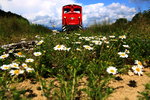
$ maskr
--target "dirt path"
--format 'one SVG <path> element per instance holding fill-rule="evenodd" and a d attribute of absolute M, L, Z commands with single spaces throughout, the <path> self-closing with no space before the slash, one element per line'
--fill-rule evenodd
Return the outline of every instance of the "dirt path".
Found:
<path fill-rule="evenodd" d="M 124 75 L 118 75 L 119 79 L 118 77 L 118 80 L 111 81 L 109 86 L 113 87 L 114 89 L 115 87 L 115 91 L 109 96 L 107 100 L 138 100 L 139 93 L 137 92 L 141 92 L 144 91 L 145 87 L 144 88 L 144 84 L 149 83 L 150 83 L 150 77 L 145 74 L 150 74 L 150 68 L 148 68 L 143 70 L 145 71 L 143 75 L 144 76 L 132 75 L 134 76 Z"/>
<path fill-rule="evenodd" d="M 145 74 L 149 74 L 150 76 L 150 68 L 144 69 L 144 71 L 145 71 L 143 75 L 144 76 L 132 75 L 134 76 L 124 75 L 116 75 L 117 79 L 110 82 L 109 86 L 115 88 L 114 92 L 105 100 L 138 100 L 139 93 L 137 92 L 141 92 L 144 91 L 145 87 L 144 88 L 144 84 L 149 83 L 150 83 L 150 77 L 147 75 Z M 23 89 L 27 90 L 26 94 L 25 94 L 27 98 L 32 98 L 32 100 L 47 100 L 45 96 L 42 95 L 42 93 L 43 93 L 41 89 L 39 89 L 40 87 L 40 83 L 38 82 L 34 84 L 29 80 L 26 80 L 20 83 L 14 84 L 15 87 L 17 84 L 17 89 Z M 54 80 L 51 78 L 46 79 L 47 81 L 50 80 Z M 131 83 L 133 84 L 130 84 Z"/>

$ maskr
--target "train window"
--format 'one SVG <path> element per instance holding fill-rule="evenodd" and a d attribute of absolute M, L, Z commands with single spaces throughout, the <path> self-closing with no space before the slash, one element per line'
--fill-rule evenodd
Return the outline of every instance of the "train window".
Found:
<path fill-rule="evenodd" d="M 79 13 L 80 13 L 81 10 L 79 8 L 75 8 L 74 11 L 74 12 Z"/>
<path fill-rule="evenodd" d="M 67 13 L 71 11 L 69 8 L 65 8 L 64 11 L 64 13 Z"/>

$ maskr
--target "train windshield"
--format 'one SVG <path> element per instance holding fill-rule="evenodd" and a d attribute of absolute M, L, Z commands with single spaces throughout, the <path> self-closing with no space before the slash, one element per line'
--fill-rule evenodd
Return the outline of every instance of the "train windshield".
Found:
<path fill-rule="evenodd" d="M 75 7 L 74 12 L 79 13 L 81 12 L 81 9 L 77 8 L 76 9 Z"/>
<path fill-rule="evenodd" d="M 71 11 L 71 9 L 67 8 L 65 8 L 64 11 L 64 13 L 67 13 Z"/>

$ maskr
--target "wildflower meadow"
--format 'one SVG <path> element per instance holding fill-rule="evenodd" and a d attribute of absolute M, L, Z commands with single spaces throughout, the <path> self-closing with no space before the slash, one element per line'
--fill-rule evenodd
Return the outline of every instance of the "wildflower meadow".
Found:
<path fill-rule="evenodd" d="M 35 36 L 36 42 L 32 50 L 23 48 L 20 50 L 11 49 L 7 50 L 4 48 L 0 48 L 0 99 L 25 99 L 29 99 L 33 98 L 37 96 L 37 94 L 34 94 L 26 88 L 20 88 L 16 85 L 26 80 L 30 80 L 30 84 L 39 84 L 37 90 L 41 91 L 42 97 L 47 99 L 62 100 L 102 100 L 107 99 L 107 97 L 116 90 L 114 88 L 109 86 L 111 80 L 115 79 L 117 76 L 115 75 L 129 75 L 130 76 L 129 72 L 136 76 L 141 77 L 144 73 L 144 69 L 148 66 L 149 57 L 149 53 L 147 49 L 150 47 L 150 42 L 146 41 L 136 38 L 131 38 L 125 34 L 109 34 L 111 35 L 94 34 L 83 32 L 78 31 L 76 32 L 71 32 L 70 34 L 62 33 L 53 33 L 47 34 L 43 36 L 37 35 Z M 144 42 L 147 45 L 143 45 Z M 29 92 L 29 94 L 26 93 Z"/>

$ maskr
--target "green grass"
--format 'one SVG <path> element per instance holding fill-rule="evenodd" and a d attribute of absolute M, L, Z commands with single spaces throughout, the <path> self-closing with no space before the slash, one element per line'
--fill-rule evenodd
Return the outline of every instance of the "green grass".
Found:
<path fill-rule="evenodd" d="M 9 17 L 11 18 L 3 17 L 0 16 L 0 45 L 5 44 L 6 44 L 14 42 L 19 42 L 21 38 L 27 38 L 27 40 L 33 40 L 35 39 L 34 36 L 39 34 L 39 35 L 51 33 L 51 30 L 48 29 L 41 25 L 31 24 L 27 21 L 23 19 L 15 17 Z"/>
<path fill-rule="evenodd" d="M 0 83 L 3 88 L 3 93 L 7 91 L 8 89 L 14 91 L 8 85 L 14 82 L 16 83 L 22 81 L 27 78 L 27 79 L 34 78 L 41 83 L 41 86 L 43 90 L 44 95 L 48 98 L 53 98 L 66 99 L 68 100 L 77 98 L 81 98 L 80 94 L 84 93 L 87 95 L 86 98 L 105 99 L 109 94 L 113 92 L 112 88 L 108 87 L 108 81 L 115 77 L 105 71 L 110 66 L 114 66 L 118 69 L 117 72 L 120 73 L 126 73 L 132 66 L 134 60 L 138 60 L 143 61 L 148 60 L 149 56 L 148 53 L 149 41 L 147 41 L 147 45 L 143 45 L 143 41 L 137 38 L 131 39 L 127 37 L 127 39 L 121 39 L 117 36 L 113 39 L 106 35 L 106 40 L 103 40 L 105 36 L 96 35 L 92 34 L 92 36 L 86 36 L 85 38 L 86 32 L 79 35 L 73 32 L 70 34 L 59 34 L 55 35 L 51 34 L 47 34 L 44 38 L 38 39 L 38 41 L 43 40 L 45 42 L 40 45 L 35 46 L 34 51 L 28 52 L 24 51 L 20 51 L 27 56 L 24 58 L 14 56 L 13 52 L 8 58 L 0 60 L 1 66 L 5 64 L 10 64 L 14 61 L 20 65 L 25 62 L 25 58 L 30 58 L 34 59 L 34 63 L 28 63 L 26 64 L 35 70 L 31 73 L 26 72 L 26 69 L 21 67 L 19 68 L 25 71 L 23 74 L 16 76 L 18 75 L 11 76 L 9 73 L 11 69 L 4 71 L 1 70 L 1 79 L 4 80 Z M 121 45 L 126 44 L 130 46 L 129 51 L 130 51 L 128 58 L 120 58 L 117 52 L 124 52 L 125 48 Z M 52 81 L 48 83 L 42 77 L 46 78 L 50 77 L 54 77 L 59 82 L 60 86 L 58 87 L 55 86 Z M 80 86 L 79 79 L 80 81 L 83 77 L 87 77 L 87 83 L 84 84 L 88 87 L 80 90 L 77 88 Z M 57 44 L 66 46 L 67 48 L 71 48 L 69 51 L 65 50 L 54 50 L 54 48 Z M 93 50 L 86 50 L 82 45 L 89 45 L 92 44 Z M 99 40 L 103 43 L 100 45 L 96 45 L 90 41 Z M 33 55 L 33 52 L 40 52 L 43 54 L 37 57 Z M 60 91 L 54 91 L 52 95 L 48 92 L 56 88 Z M 80 48 L 82 50 L 77 52 L 76 48 Z M 81 44 L 75 44 L 75 42 L 79 42 L 80 40 Z M 3 54 L 4 50 L 2 50 L 1 55 Z M 1 94 L 5 96 L 7 95 Z"/>
<path fill-rule="evenodd" d="M 150 84 L 148 83 L 146 84 L 145 85 L 145 90 L 143 92 L 139 92 L 140 96 L 139 95 L 139 100 L 149 100 L 150 98 Z"/>

